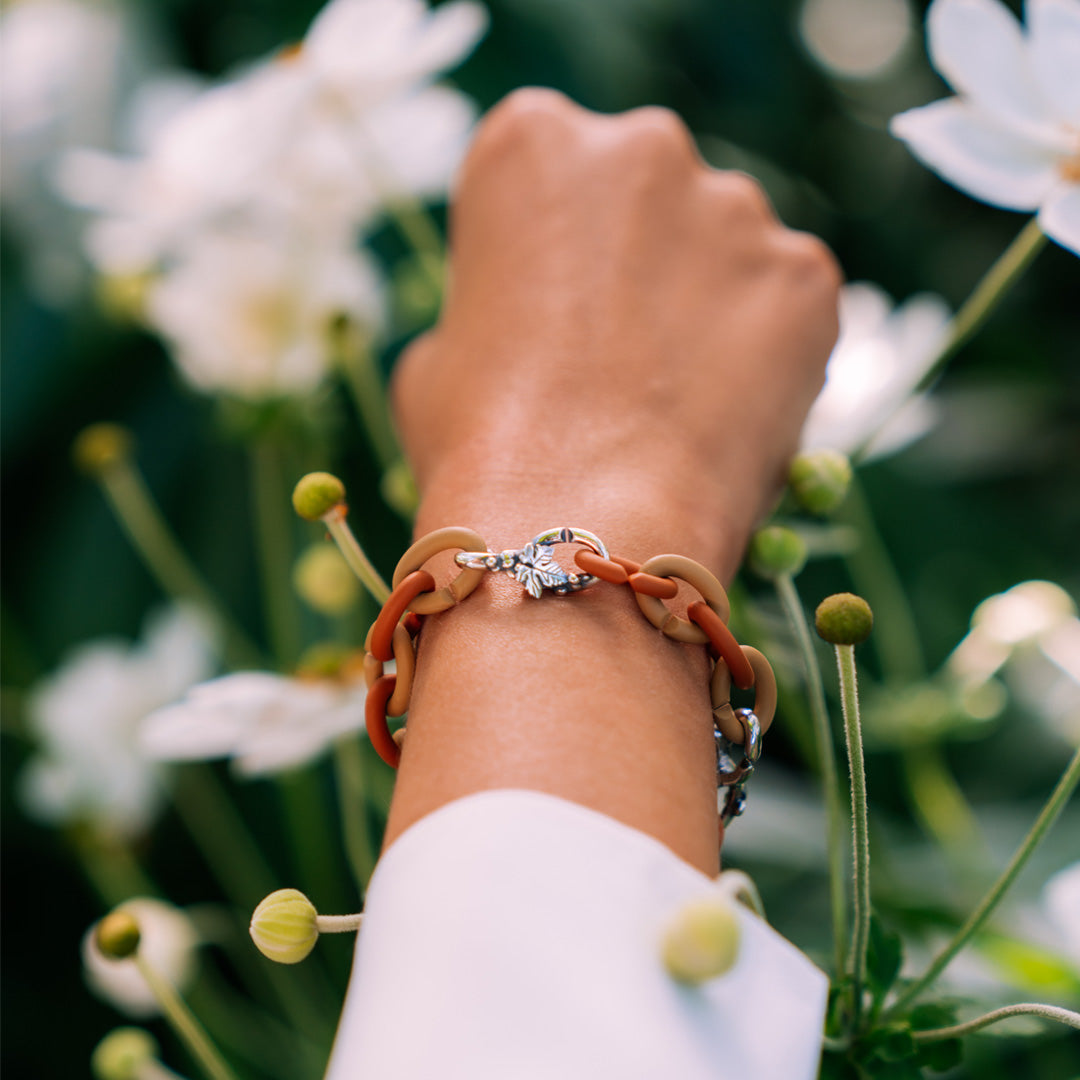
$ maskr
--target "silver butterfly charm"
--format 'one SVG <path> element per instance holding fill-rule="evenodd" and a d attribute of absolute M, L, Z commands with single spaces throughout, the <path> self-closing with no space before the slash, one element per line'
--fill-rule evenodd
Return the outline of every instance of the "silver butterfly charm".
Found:
<path fill-rule="evenodd" d="M 553 547 L 559 543 L 581 543 L 603 558 L 609 557 L 605 545 L 593 534 L 584 530 L 562 527 L 548 530 L 535 537 L 521 549 L 509 549 L 502 552 L 461 552 L 454 559 L 462 567 L 509 573 L 524 586 L 530 596 L 539 599 L 545 589 L 559 595 L 565 595 L 586 588 L 597 580 L 593 575 L 565 570 L 553 557 Z"/>

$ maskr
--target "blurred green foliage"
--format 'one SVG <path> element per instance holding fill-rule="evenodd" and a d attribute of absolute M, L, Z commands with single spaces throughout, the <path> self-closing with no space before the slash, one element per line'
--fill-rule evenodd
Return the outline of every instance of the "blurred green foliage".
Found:
<path fill-rule="evenodd" d="M 63 312 L 43 307 L 27 289 L 19 240 L 6 230 L 0 252 L 3 367 L 2 438 L 5 557 L 2 584 L 4 748 L 2 771 L 4 854 L 5 1063 L 11 1076 L 84 1076 L 92 1046 L 119 1018 L 80 986 L 77 939 L 101 910 L 57 833 L 29 824 L 12 806 L 12 780 L 27 752 L 18 735 L 25 690 L 80 640 L 105 634 L 135 635 L 143 614 L 162 599 L 118 530 L 96 488 L 72 468 L 68 448 L 82 426 L 101 419 L 123 420 L 137 434 L 139 463 L 185 545 L 252 634 L 263 633 L 249 538 L 245 454 L 214 403 L 182 387 L 161 346 L 147 334 L 108 322 L 89 297 Z M 682 114 L 711 164 L 747 169 L 761 179 L 786 223 L 818 232 L 837 252 L 849 278 L 875 280 L 900 300 L 922 289 L 941 293 L 954 308 L 1023 224 L 1022 217 L 976 203 L 921 167 L 885 130 L 892 113 L 943 95 L 916 33 L 895 68 L 864 82 L 832 78 L 813 62 L 798 39 L 798 4 L 783 0 L 491 0 L 492 31 L 454 79 L 485 108 L 519 84 L 553 85 L 587 106 L 611 112 L 647 103 L 667 105 Z M 1080 263 L 1052 243 L 977 339 L 956 358 L 938 387 L 946 418 L 937 433 L 898 457 L 860 470 L 861 482 L 910 599 L 929 665 L 934 669 L 964 634 L 973 607 L 986 596 L 1027 578 L 1048 578 L 1080 594 L 1080 336 L 1076 322 Z M 955 908 L 975 899 L 986 881 L 960 878 L 928 850 L 906 803 L 897 753 L 869 748 L 876 903 L 888 925 L 905 930 L 954 926 Z M 997 866 L 1023 833 L 1066 759 L 1062 745 L 1011 709 L 986 739 L 946 744 L 944 754 L 972 801 L 987 808 L 983 825 Z M 294 0 L 163 0 L 151 12 L 177 62 L 213 77 L 301 36 L 319 4 Z M 342 457 L 324 461 L 314 438 L 311 466 L 338 471 L 349 487 L 353 526 L 378 566 L 388 570 L 407 541 L 407 527 L 378 497 L 378 475 L 345 397 L 332 389 L 323 403 Z M 1059 1080 L 1080 1070 L 1078 1038 L 1056 1032 L 1034 1042 L 987 1035 L 974 1039 L 958 1077 Z M 821 871 L 743 859 L 767 899 L 774 924 L 803 947 L 823 955 L 828 906 Z M 211 880 L 171 816 L 145 853 L 152 871 L 177 904 L 205 900 Z M 1048 872 L 1076 856 L 1077 812 L 1071 809 L 1019 889 L 1031 897 Z M 851 585 L 837 559 L 812 562 L 797 583 L 806 604 Z M 782 717 L 769 741 L 767 767 L 804 771 Z M 256 781 L 235 788 L 248 819 L 266 822 L 274 793 Z M 349 942 L 329 941 L 325 948 L 339 988 L 347 970 Z M 291 869 L 277 853 L 274 866 L 287 884 Z M 739 403 L 720 401 L 718 422 Z M 916 888 L 910 876 L 916 864 L 926 880 Z M 393 237 L 376 238 L 393 255 Z"/>

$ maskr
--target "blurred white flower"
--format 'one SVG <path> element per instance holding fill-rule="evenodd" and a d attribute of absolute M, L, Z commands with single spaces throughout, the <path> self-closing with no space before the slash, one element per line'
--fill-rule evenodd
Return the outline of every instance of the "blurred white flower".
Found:
<path fill-rule="evenodd" d="M 130 912 L 139 924 L 140 932 L 139 953 L 153 969 L 179 991 L 183 991 L 195 975 L 199 936 L 192 921 L 182 910 L 158 899 L 137 897 L 122 903 L 117 910 Z M 156 998 L 132 959 L 114 960 L 102 955 L 94 940 L 94 926 L 83 936 L 81 948 L 86 982 L 96 995 L 131 1017 L 150 1017 L 160 1012 Z"/>
<path fill-rule="evenodd" d="M 127 88 L 146 70 L 148 50 L 123 5 L 105 0 L 23 0 L 0 9 L 0 156 L 3 178 L 0 200 L 10 225 L 24 240 L 32 288 L 47 302 L 65 303 L 81 283 L 86 270 L 75 243 L 77 220 L 59 204 L 46 180 L 57 155 L 73 145 L 110 146 L 116 138 L 116 118 Z"/>
<path fill-rule="evenodd" d="M 146 317 L 165 338 L 183 375 L 197 388 L 255 400 L 313 391 L 328 372 L 332 361 L 332 330 L 335 320 L 343 316 L 368 327 L 380 323 L 381 291 L 375 268 L 363 253 L 345 245 L 318 244 L 297 251 L 286 237 L 279 242 L 271 235 L 203 230 L 193 237 L 176 262 L 151 284 L 146 301 Z"/>
<path fill-rule="evenodd" d="M 86 233 L 89 258 L 106 273 L 127 274 L 149 271 L 176 252 L 202 226 L 235 225 L 238 219 L 263 231 L 293 230 L 350 242 L 390 198 L 441 194 L 463 154 L 476 113 L 470 98 L 453 89 L 426 85 L 443 69 L 463 59 L 487 26 L 484 8 L 467 0 L 457 0 L 430 13 L 422 0 L 334 0 L 319 14 L 302 43 L 248 69 L 236 78 L 205 91 L 163 123 L 140 157 L 126 158 L 88 150 L 69 154 L 58 172 L 58 186 L 72 202 L 102 214 Z"/>
<path fill-rule="evenodd" d="M 1004 668 L 1011 691 L 1020 702 L 1072 744 L 1080 745 L 1080 623 L 1075 602 L 1063 589 L 1048 581 L 1027 581 L 986 599 L 974 611 L 969 632 L 949 657 L 946 669 L 958 680 L 970 686 L 979 686 Z"/>
<path fill-rule="evenodd" d="M 198 760 L 230 757 L 238 774 L 251 777 L 269 775 L 307 764 L 325 752 L 336 738 L 364 728 L 366 690 L 362 679 L 357 682 L 333 679 L 293 678 L 262 672 L 243 672 L 229 675 L 194 687 L 182 702 L 159 710 L 147 717 L 141 728 L 140 743 L 146 755 L 159 760 Z"/>
<path fill-rule="evenodd" d="M 894 116 L 890 129 L 923 161 L 949 182 L 982 201 L 1013 210 L 1037 211 L 1040 228 L 1055 241 L 1080 255 L 1080 0 L 1026 0 L 1026 29 L 998 0 L 934 0 L 926 20 L 932 63 L 960 95 Z"/>
<path fill-rule="evenodd" d="M 213 670 L 213 644 L 205 624 L 190 611 L 175 609 L 148 619 L 141 643 L 101 640 L 81 645 L 58 670 L 35 688 L 28 704 L 28 728 L 40 745 L 21 775 L 18 793 L 24 810 L 48 824 L 86 821 L 124 836 L 135 836 L 151 826 L 162 804 L 161 770 L 136 747 L 137 726 L 150 711 L 174 700 Z"/>
<path fill-rule="evenodd" d="M 1080 862 L 1074 862 L 1052 876 L 1046 883 L 1042 892 L 1042 906 L 1059 939 L 1060 946 L 1077 971 L 1080 972 Z"/>
<path fill-rule="evenodd" d="M 866 459 L 894 453 L 926 433 L 937 420 L 937 411 L 927 395 L 914 392 L 945 342 L 950 313 L 942 298 L 929 294 L 916 295 L 894 310 L 891 298 L 875 284 L 853 283 L 842 288 L 839 307 L 840 335 L 828 362 L 825 385 L 811 408 L 800 439 L 803 449 L 826 447 Z"/>
<path fill-rule="evenodd" d="M 804 0 L 799 17 L 799 29 L 805 46 L 816 61 L 830 73 L 846 78 L 861 79 L 878 77 L 888 72 L 903 53 L 911 35 L 912 15 L 909 0 L 879 0 L 871 5 L 858 0 Z"/>

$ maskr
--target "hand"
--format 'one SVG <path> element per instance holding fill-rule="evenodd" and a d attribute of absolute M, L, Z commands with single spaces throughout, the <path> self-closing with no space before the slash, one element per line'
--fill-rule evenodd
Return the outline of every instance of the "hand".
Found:
<path fill-rule="evenodd" d="M 551 90 L 516 91 L 483 120 L 463 169 L 452 209 L 450 289 L 439 326 L 412 348 L 400 366 L 394 391 L 400 427 L 424 496 L 418 532 L 454 522 L 475 527 L 493 544 L 519 545 L 540 528 L 566 523 L 593 529 L 630 558 L 670 549 L 693 555 L 730 574 L 749 532 L 774 499 L 836 334 L 837 265 L 821 241 L 780 225 L 757 183 L 743 174 L 710 170 L 699 160 L 685 126 L 669 111 L 650 107 L 611 117 L 587 112 Z"/>

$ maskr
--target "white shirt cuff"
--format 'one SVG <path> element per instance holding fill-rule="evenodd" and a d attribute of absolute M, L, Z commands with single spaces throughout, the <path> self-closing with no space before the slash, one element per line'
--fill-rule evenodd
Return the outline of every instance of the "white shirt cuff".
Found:
<path fill-rule="evenodd" d="M 328 1080 L 489 1080 L 556 1078 L 560 1080 L 765 1080 L 811 1080 L 817 1073 L 827 991 L 827 977 L 799 951 L 743 906 L 737 905 L 741 933 L 738 960 L 726 974 L 694 988 L 681 985 L 668 976 L 661 959 L 661 940 L 667 925 L 685 902 L 715 893 L 716 884 L 649 836 L 579 805 L 538 792 L 513 790 L 479 793 L 444 806 L 408 829 L 382 857 L 370 885 L 348 993 L 327 1076 Z"/>

